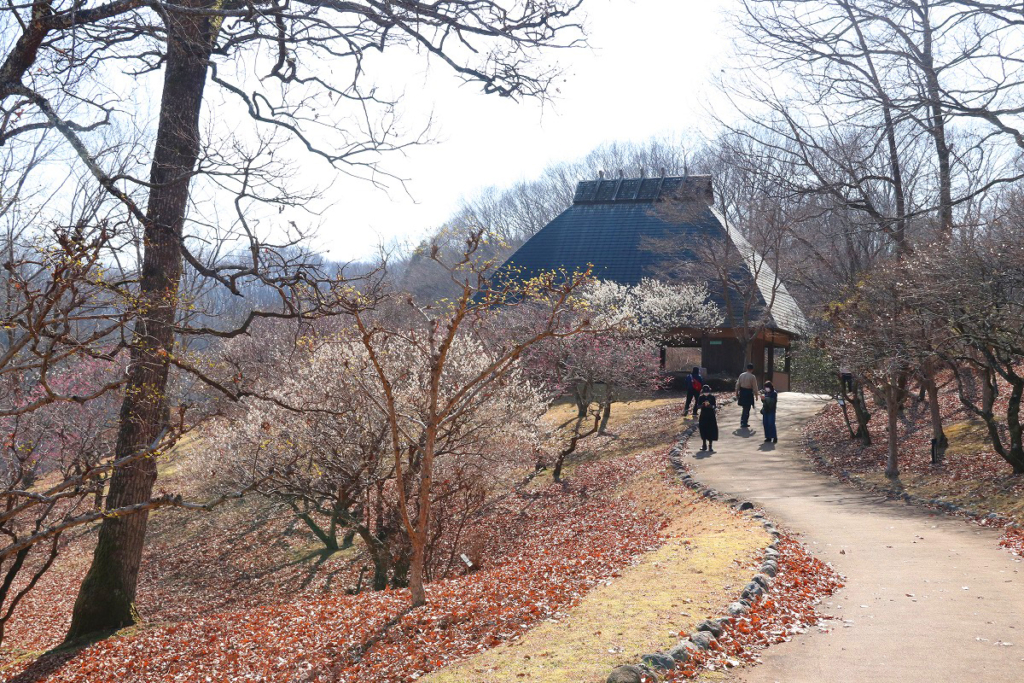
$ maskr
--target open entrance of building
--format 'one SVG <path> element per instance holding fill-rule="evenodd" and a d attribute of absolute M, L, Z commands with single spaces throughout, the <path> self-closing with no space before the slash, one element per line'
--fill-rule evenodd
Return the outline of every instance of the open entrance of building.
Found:
<path fill-rule="evenodd" d="M 715 390 L 730 390 L 748 361 L 747 349 L 737 338 L 735 330 L 726 329 L 708 333 L 695 333 L 693 343 L 662 347 L 662 363 L 664 372 L 677 380 L 673 382 L 673 386 L 683 386 L 683 380 L 693 367 L 700 367 L 705 381 L 711 383 Z M 754 364 L 754 372 L 761 387 L 766 380 L 772 381 L 777 391 L 790 391 L 790 386 L 792 334 L 767 329 L 761 331 L 750 343 L 749 362 Z"/>

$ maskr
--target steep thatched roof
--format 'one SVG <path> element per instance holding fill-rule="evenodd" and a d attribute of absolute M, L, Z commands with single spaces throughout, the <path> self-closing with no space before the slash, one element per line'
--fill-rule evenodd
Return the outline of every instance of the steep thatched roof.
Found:
<path fill-rule="evenodd" d="M 549 270 L 581 271 L 592 266 L 595 277 L 633 286 L 647 276 L 670 282 L 706 283 L 714 301 L 727 313 L 726 296 L 732 301 L 732 320 L 726 320 L 725 327 L 742 326 L 743 292 L 754 292 L 749 319 L 764 316 L 768 328 L 799 334 L 807 325 L 801 310 L 776 274 L 743 236 L 714 208 L 711 176 L 686 176 L 682 177 L 604 179 L 579 182 L 573 204 L 518 249 L 499 270 L 495 278 L 528 277 Z M 710 248 L 723 252 L 733 247 L 736 266 L 730 276 L 736 284 L 728 293 L 718 279 L 710 277 L 703 263 Z"/>

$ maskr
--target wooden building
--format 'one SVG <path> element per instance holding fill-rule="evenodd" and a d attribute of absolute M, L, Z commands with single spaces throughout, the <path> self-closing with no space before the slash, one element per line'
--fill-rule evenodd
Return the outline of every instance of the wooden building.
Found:
<path fill-rule="evenodd" d="M 725 317 L 722 327 L 711 332 L 681 328 L 675 337 L 688 339 L 662 348 L 665 371 L 681 377 L 697 364 L 705 369 L 713 384 L 722 385 L 734 379 L 744 368 L 749 356 L 761 381 L 771 378 L 779 390 L 788 390 L 791 341 L 805 329 L 806 319 L 774 270 L 738 231 L 731 227 L 715 207 L 711 176 L 684 176 L 680 177 L 599 179 L 579 182 L 572 205 L 530 239 L 512 255 L 498 273 L 514 268 L 520 277 L 554 269 L 583 270 L 591 266 L 595 277 L 633 286 L 645 277 L 671 282 L 704 283 Z"/>

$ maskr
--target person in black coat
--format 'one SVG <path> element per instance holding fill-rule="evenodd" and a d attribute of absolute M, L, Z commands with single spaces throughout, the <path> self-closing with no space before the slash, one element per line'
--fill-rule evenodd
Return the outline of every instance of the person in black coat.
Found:
<path fill-rule="evenodd" d="M 766 381 L 762 393 L 762 408 L 761 412 L 763 417 L 764 439 L 764 443 L 773 442 L 777 443 L 776 413 L 778 400 L 778 394 L 771 381 Z"/>
<path fill-rule="evenodd" d="M 703 444 L 701 450 L 713 452 L 713 442 L 719 439 L 719 433 L 716 412 L 716 397 L 712 395 L 710 385 L 705 385 L 697 401 L 699 412 L 699 419 L 698 426 Z"/>

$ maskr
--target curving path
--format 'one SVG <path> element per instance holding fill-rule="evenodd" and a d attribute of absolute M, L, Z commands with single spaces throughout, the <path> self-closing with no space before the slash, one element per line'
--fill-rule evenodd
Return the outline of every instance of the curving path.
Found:
<path fill-rule="evenodd" d="M 796 533 L 816 556 L 831 563 L 846 579 L 846 587 L 825 602 L 823 611 L 837 618 L 828 633 L 814 631 L 764 651 L 762 665 L 736 671 L 729 679 L 746 683 L 962 683 L 966 681 L 1009 683 L 1024 681 L 1024 564 L 998 547 L 999 534 L 955 519 L 861 492 L 812 471 L 799 450 L 800 427 L 824 405 L 818 397 L 789 393 L 779 396 L 779 444 L 764 444 L 760 426 L 752 417 L 753 434 L 738 429 L 739 409 L 731 405 L 718 417 L 722 439 L 711 455 L 688 453 L 697 477 L 726 494 L 757 503 L 779 522 Z"/>

